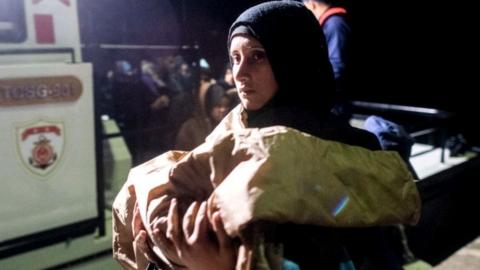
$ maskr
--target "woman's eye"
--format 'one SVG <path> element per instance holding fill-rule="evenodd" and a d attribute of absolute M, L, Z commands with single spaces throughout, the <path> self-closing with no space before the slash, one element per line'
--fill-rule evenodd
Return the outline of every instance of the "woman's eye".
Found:
<path fill-rule="evenodd" d="M 237 54 L 233 54 L 235 55 L 231 55 L 231 59 L 233 64 L 239 64 L 240 60 L 240 56 Z"/>
<path fill-rule="evenodd" d="M 258 61 L 262 60 L 266 57 L 265 52 L 261 51 L 257 51 L 255 52 L 254 52 L 252 56 L 254 60 Z"/>

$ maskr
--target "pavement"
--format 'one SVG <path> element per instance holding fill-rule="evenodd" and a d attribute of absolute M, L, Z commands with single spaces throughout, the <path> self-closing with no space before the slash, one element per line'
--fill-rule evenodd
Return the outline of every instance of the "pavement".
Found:
<path fill-rule="evenodd" d="M 436 270 L 480 270 L 480 237 L 479 237 L 464 247 L 459 250 L 451 256 L 441 263 L 434 268 Z"/>

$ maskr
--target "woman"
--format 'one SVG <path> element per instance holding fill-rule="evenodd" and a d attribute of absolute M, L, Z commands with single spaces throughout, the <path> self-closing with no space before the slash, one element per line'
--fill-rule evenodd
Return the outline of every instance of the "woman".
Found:
<path fill-rule="evenodd" d="M 356 129 L 337 126 L 330 112 L 334 99 L 335 88 L 332 68 L 328 60 L 328 51 L 322 31 L 315 22 L 315 18 L 302 5 L 293 3 L 277 3 L 273 2 L 257 6 L 244 12 L 231 26 L 229 36 L 229 47 L 235 83 L 242 104 L 248 117 L 246 127 L 262 127 L 274 125 L 285 125 L 327 139 L 332 139 L 373 149 L 379 149 L 379 145 L 374 136 L 367 132 Z M 255 46 L 263 49 L 246 51 L 244 56 L 247 61 L 242 62 L 241 47 Z"/>
<path fill-rule="evenodd" d="M 278 219 L 274 222 L 256 222 L 255 213 L 247 212 L 256 206 L 255 198 L 268 194 L 268 188 L 257 194 L 250 190 L 240 196 L 235 192 L 249 188 L 262 180 L 257 179 L 239 188 L 239 178 L 247 178 L 251 170 L 238 170 L 252 155 L 247 148 L 246 155 L 234 156 L 235 149 L 242 147 L 241 137 L 256 132 L 250 130 L 242 135 L 225 138 L 225 134 L 249 128 L 259 128 L 281 125 L 297 129 L 320 138 L 363 147 L 343 146 L 363 155 L 383 155 L 363 149 L 380 149 L 374 135 L 357 129 L 336 125 L 330 114 L 334 92 L 334 81 L 323 34 L 314 16 L 301 3 L 276 1 L 260 4 L 243 12 L 230 28 L 228 44 L 234 80 L 241 103 L 226 116 L 207 139 L 206 143 L 189 153 L 174 159 L 171 154 L 131 173 L 128 181 L 145 172 L 156 170 L 152 164 L 169 168 L 165 173 L 170 180 L 154 187 L 136 189 L 130 193 L 130 206 L 138 199 L 138 206 L 132 221 L 133 236 L 122 238 L 117 235 L 129 234 L 118 229 L 114 241 L 114 256 L 128 268 L 121 249 L 126 245 L 115 244 L 133 242 L 137 270 L 143 267 L 139 262 L 146 258 L 164 269 L 234 269 L 255 269 L 262 265 L 268 269 L 281 269 L 285 258 L 293 260 L 302 269 L 339 269 L 342 262 L 347 262 L 345 249 L 358 264 L 372 264 L 379 269 L 387 269 L 385 259 L 378 252 L 383 243 L 376 230 L 329 229 L 310 224 L 348 226 L 352 224 L 372 225 L 386 223 L 384 210 L 399 215 L 395 222 L 415 223 L 418 218 L 418 195 L 409 175 L 401 185 L 405 193 L 397 197 L 401 190 L 384 192 L 381 200 L 395 197 L 396 204 L 406 209 L 389 209 L 389 202 L 375 210 L 375 214 L 365 213 L 367 222 L 355 222 L 363 219 L 362 211 L 339 223 L 341 207 L 330 216 L 328 212 L 317 221 L 293 210 L 293 218 Z M 363 169 L 363 175 L 351 174 L 358 179 L 372 177 L 372 190 L 377 183 L 373 178 L 389 178 L 377 175 L 378 170 L 386 170 L 390 174 L 409 174 L 404 165 L 398 163 L 399 156 L 373 158 L 378 162 L 387 161 L 397 165 Z M 293 183 L 302 181 L 301 163 L 295 166 L 277 168 L 266 174 L 278 174 L 270 179 Z M 290 153 L 293 159 L 300 158 L 315 144 L 317 139 L 302 133 L 310 142 L 298 146 L 298 152 Z M 281 212 L 275 205 L 293 194 L 273 194 L 273 199 L 265 199 L 267 206 Z M 303 200 L 301 195 L 285 204 L 305 203 L 322 204 L 322 197 Z M 368 200 L 378 200 L 368 185 L 350 197 L 354 201 L 366 188 Z M 123 219 L 117 208 L 113 215 L 119 227 L 128 226 L 130 219 Z M 141 208 L 143 197 L 159 198 L 152 208 Z M 347 160 L 338 173 L 362 159 Z M 336 158 L 334 152 L 327 152 L 318 155 L 329 155 L 318 162 Z M 216 153 L 226 165 L 216 166 Z M 201 184 L 204 174 L 213 184 Z M 116 206 L 126 199 L 117 195 Z M 231 226 L 237 220 L 247 221 L 238 226 Z M 302 209 L 303 204 L 293 205 L 292 209 Z M 186 164 L 195 164 L 188 170 L 183 170 Z M 233 208 L 229 215 L 223 206 Z M 203 170 L 209 163 L 214 170 Z M 149 212 L 138 219 L 139 212 Z M 244 203 L 234 198 L 247 198 Z M 230 143 L 240 137 L 240 143 Z M 291 179 L 287 175 L 294 175 L 299 179 Z M 359 183 L 351 183 L 353 190 Z M 354 246 L 361 241 L 361 249 Z M 231 181 L 235 172 L 238 179 Z M 265 172 L 260 170 L 259 176 L 264 176 Z M 407 193 L 410 201 L 404 202 Z M 263 148 L 256 152 L 268 151 Z M 385 188 L 388 184 L 377 185 Z M 148 235 L 144 230 L 152 230 Z M 232 182 L 234 187 L 227 189 Z M 311 189 L 319 188 L 314 184 Z"/>

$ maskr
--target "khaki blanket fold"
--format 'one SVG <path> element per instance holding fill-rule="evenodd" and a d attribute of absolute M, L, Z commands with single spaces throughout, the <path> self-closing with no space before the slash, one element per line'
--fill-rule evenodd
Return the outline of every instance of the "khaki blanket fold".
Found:
<path fill-rule="evenodd" d="M 219 209 L 228 235 L 242 239 L 258 239 L 248 243 L 258 243 L 261 236 L 246 235 L 248 226 L 256 221 L 283 223 L 310 224 L 333 227 L 358 227 L 395 224 L 400 223 L 415 224 L 420 216 L 420 199 L 413 179 L 406 166 L 397 153 L 386 151 L 370 151 L 363 148 L 320 139 L 287 127 L 275 126 L 261 129 L 244 129 L 226 132 L 219 136 L 212 136 L 203 144 L 190 152 L 170 151 L 131 170 L 127 181 L 117 196 L 113 206 L 114 226 L 114 237 L 113 242 L 114 256 L 126 269 L 137 269 L 132 243 L 133 239 L 131 223 L 133 210 L 137 202 L 143 224 L 151 238 L 151 226 L 158 218 L 166 216 L 171 198 L 177 197 L 181 214 L 192 201 L 209 200 L 209 211 Z M 257 269 L 266 263 L 258 253 L 259 248 L 265 253 L 272 252 L 250 244 L 239 249 L 237 269 Z M 154 251 L 164 262 L 163 269 L 175 269 L 159 248 L 154 246 Z M 267 264 L 261 269 L 277 269 Z"/>

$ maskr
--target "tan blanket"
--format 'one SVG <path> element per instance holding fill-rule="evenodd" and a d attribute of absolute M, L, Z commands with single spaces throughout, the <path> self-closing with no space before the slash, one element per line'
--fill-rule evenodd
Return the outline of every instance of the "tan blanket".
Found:
<path fill-rule="evenodd" d="M 115 200 L 113 208 L 114 222 L 114 237 L 113 242 L 114 256 L 126 269 L 137 269 L 132 244 L 133 240 L 131 224 L 134 205 L 138 205 L 143 222 L 151 238 L 151 224 L 160 217 L 167 215 L 170 200 L 174 197 L 178 198 L 181 212 L 193 201 L 209 200 L 209 209 L 219 209 L 228 234 L 233 237 L 238 236 L 245 240 L 245 228 L 253 222 L 261 220 L 276 223 L 292 222 L 298 224 L 311 224 L 335 227 L 355 227 L 403 223 L 416 224 L 420 215 L 420 199 L 411 175 L 397 153 L 385 151 L 370 151 L 363 148 L 317 138 L 290 128 L 276 126 L 262 129 L 244 129 L 227 132 L 222 136 L 216 136 L 189 153 L 171 151 L 131 170 L 127 181 Z M 252 256 L 261 256 L 251 246 L 240 248 L 238 269 L 256 269 L 260 268 L 251 263 Z M 155 253 L 165 261 L 164 269 L 174 268 L 158 247 L 154 249 Z M 256 259 L 257 264 L 262 260 Z"/>

